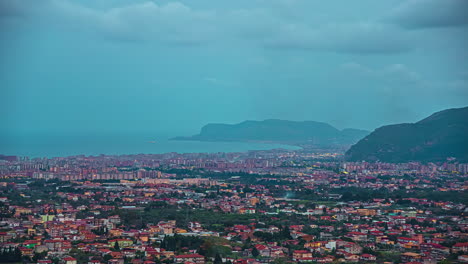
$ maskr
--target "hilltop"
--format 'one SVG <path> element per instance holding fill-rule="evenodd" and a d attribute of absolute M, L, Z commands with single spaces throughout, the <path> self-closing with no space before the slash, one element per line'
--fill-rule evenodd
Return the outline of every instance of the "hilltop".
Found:
<path fill-rule="evenodd" d="M 333 145 L 351 145 L 368 134 L 368 131 L 351 128 L 340 130 L 326 123 L 313 121 L 292 121 L 272 119 L 261 121 L 246 121 L 236 124 L 209 124 L 203 127 L 200 133 L 196 135 L 188 137 L 176 137 L 175 140 L 219 141 L 248 141 L 267 142 L 296 144 Z"/>
<path fill-rule="evenodd" d="M 346 152 L 346 159 L 352 161 L 360 161 L 364 160 L 369 161 L 397 162 L 418 161 L 442 161 L 448 158 L 455 158 L 460 161 L 468 161 L 468 107 L 464 107 L 437 112 L 426 118 L 416 123 L 409 123 L 384 126 L 377 129 L 354 145 Z"/>

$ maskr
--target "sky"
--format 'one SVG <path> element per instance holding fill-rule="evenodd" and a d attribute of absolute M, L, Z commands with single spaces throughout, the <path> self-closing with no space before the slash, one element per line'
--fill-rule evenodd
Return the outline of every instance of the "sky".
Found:
<path fill-rule="evenodd" d="M 356 128 L 372 130 L 382 125 L 417 121 L 436 111 L 468 105 L 468 27 L 468 0 L 357 0 L 243 0 L 229 1 L 207 0 L 152 1 L 148 0 L 0 0 L 0 132 L 9 134 L 30 133 L 124 133 L 149 132 L 182 135 L 195 134 L 206 123 L 235 123 L 247 120 L 279 119 L 323 121 L 340 128 Z"/>

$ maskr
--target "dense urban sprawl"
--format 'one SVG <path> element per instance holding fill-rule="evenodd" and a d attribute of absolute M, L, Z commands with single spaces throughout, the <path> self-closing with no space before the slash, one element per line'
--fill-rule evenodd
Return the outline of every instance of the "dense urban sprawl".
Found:
<path fill-rule="evenodd" d="M 238 264 L 302 262 L 323 263 L 459 263 L 468 262 L 468 225 L 467 212 L 468 164 L 461 164 L 452 159 L 442 163 L 392 163 L 344 162 L 341 154 L 319 152 L 272 150 L 241 153 L 131 155 L 111 156 L 78 156 L 55 158 L 29 158 L 0 155 L 0 263 L 61 263 L 68 264 L 87 263 L 132 264 L 171 263 L 234 263 Z"/>

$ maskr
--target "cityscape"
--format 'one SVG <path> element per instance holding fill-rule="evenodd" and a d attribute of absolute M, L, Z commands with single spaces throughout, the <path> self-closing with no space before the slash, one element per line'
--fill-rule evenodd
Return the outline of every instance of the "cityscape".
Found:
<path fill-rule="evenodd" d="M 226 1 L 204 0 L 0 0 L 0 264 L 352 264 L 468 264 L 468 0 L 242 0 Z"/>
<path fill-rule="evenodd" d="M 468 163 L 451 162 L 435 163 L 391 163 L 345 162 L 340 153 L 315 153 L 306 151 L 272 150 L 239 153 L 131 155 L 113 156 L 77 156 L 54 158 L 24 158 L 13 156 L 2 156 L 0 166 L 2 216 L 0 238 L 3 250 L 3 258 L 19 256 L 41 263 L 55 263 L 60 260 L 65 263 L 264 263 L 311 262 L 315 263 L 356 262 L 399 262 L 437 263 L 445 260 L 466 262 L 468 220 L 466 216 Z"/>

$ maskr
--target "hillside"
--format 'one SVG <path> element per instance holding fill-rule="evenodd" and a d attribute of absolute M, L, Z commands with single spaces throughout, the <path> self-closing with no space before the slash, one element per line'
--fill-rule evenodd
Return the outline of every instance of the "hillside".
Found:
<path fill-rule="evenodd" d="M 347 160 L 352 161 L 360 161 L 364 160 L 369 161 L 401 162 L 414 161 L 443 161 L 450 157 L 456 158 L 461 161 L 468 161 L 468 107 L 463 108 L 451 109 L 438 112 L 416 123 L 399 124 L 380 127 L 351 147 L 346 153 Z"/>
<path fill-rule="evenodd" d="M 173 139 L 178 140 L 218 141 L 252 141 L 271 142 L 295 144 L 299 144 L 306 143 L 320 145 L 337 145 L 353 144 L 369 133 L 368 131 L 353 129 L 345 129 L 341 131 L 326 123 L 311 121 L 304 121 L 300 122 L 272 119 L 261 121 L 245 121 L 238 124 L 208 124 L 202 128 L 200 134 L 189 137 L 178 137 Z"/>

